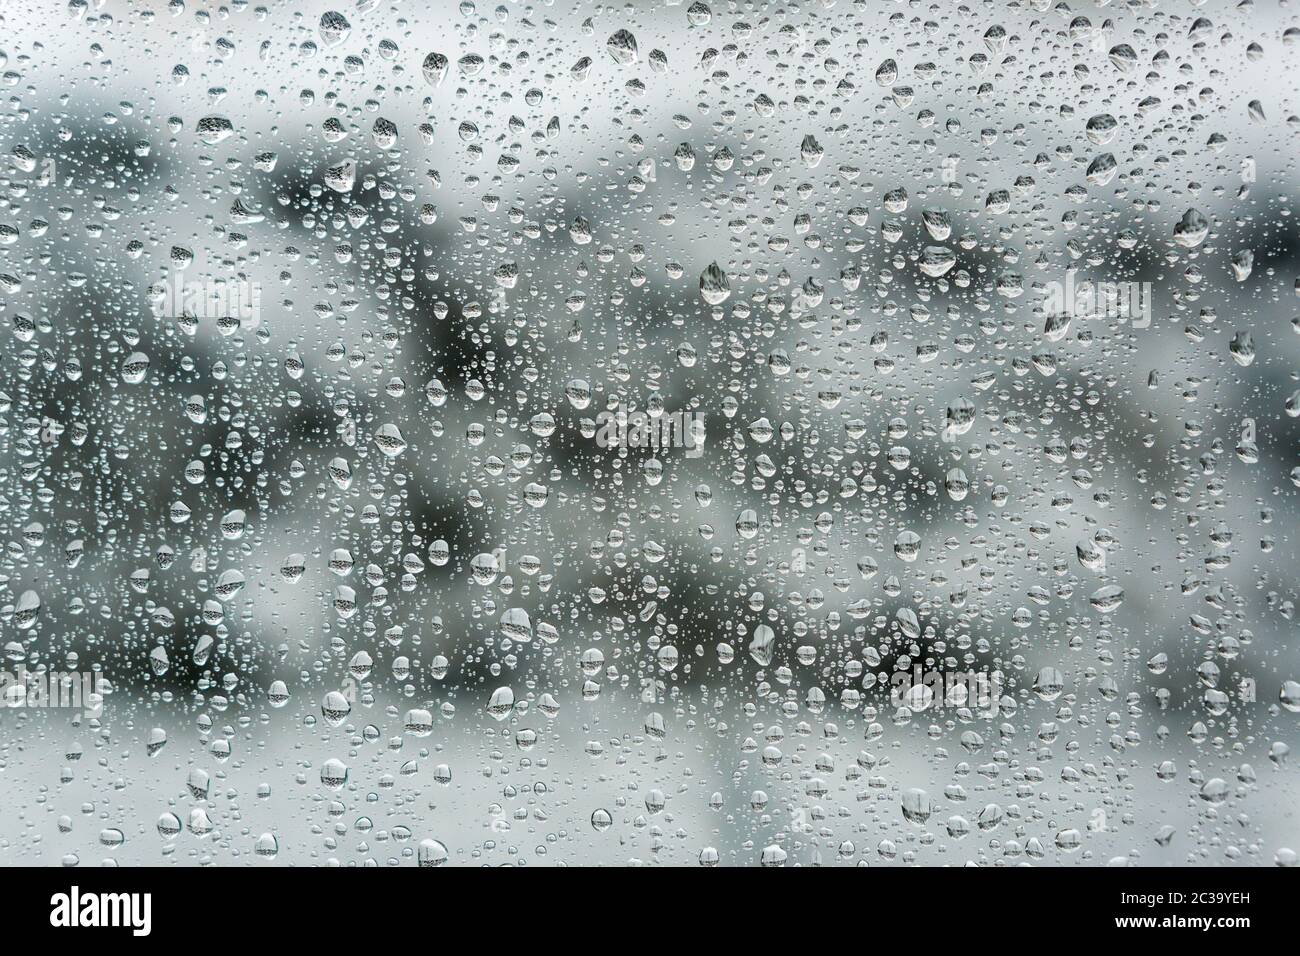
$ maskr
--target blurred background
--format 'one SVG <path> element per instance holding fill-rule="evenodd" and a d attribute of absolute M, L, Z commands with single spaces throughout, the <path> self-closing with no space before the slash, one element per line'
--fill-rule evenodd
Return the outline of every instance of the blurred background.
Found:
<path fill-rule="evenodd" d="M 103 716 L 19 705 L 0 712 L 1 860 L 43 864 L 393 864 L 1290 865 L 1295 859 L 1297 464 L 1296 66 L 1300 23 L 1290 4 L 806 3 L 55 3 L 15 0 L 2 9 L 0 309 L 13 329 L 0 370 L 3 637 L 10 670 L 97 670 L 106 682 Z M 705 453 L 599 447 L 595 416 L 613 408 L 705 414 Z M 1071 269 L 1076 279 L 1151 284 L 1151 327 L 1117 314 L 1059 316 L 1049 305 Z M 891 674 L 996 672 L 1004 693 L 989 709 L 890 699 Z M 151 288 L 224 284 L 257 301 L 250 313 L 158 310 Z"/>

